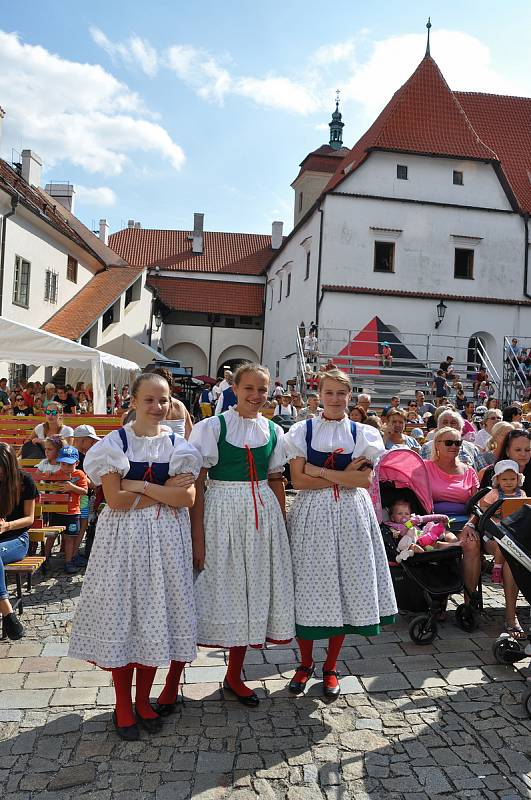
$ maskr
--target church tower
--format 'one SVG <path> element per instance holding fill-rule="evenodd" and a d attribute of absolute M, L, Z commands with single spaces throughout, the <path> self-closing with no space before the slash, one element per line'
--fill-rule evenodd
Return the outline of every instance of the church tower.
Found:
<path fill-rule="evenodd" d="M 349 153 L 349 149 L 343 146 L 343 131 L 344 125 L 339 108 L 339 90 L 336 94 L 336 106 L 329 124 L 330 130 L 329 143 L 321 146 L 307 155 L 300 165 L 300 171 L 292 185 L 294 192 L 294 226 L 298 223 L 315 202 L 330 179 L 331 175 L 335 173 L 341 160 Z"/>

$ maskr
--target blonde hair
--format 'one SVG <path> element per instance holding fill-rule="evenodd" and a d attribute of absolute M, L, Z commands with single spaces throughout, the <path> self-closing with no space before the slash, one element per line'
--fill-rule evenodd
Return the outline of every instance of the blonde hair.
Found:
<path fill-rule="evenodd" d="M 264 374 L 267 378 L 267 382 L 270 383 L 270 373 L 268 368 L 258 363 L 246 363 L 239 366 L 233 374 L 233 385 L 238 386 L 241 381 L 244 374 L 249 372 L 257 374 L 259 373 Z"/>
<path fill-rule="evenodd" d="M 437 449 L 437 442 L 441 439 L 450 434 L 455 435 L 459 435 L 459 431 L 454 428 L 447 426 L 436 430 L 435 434 L 432 440 L 431 461 L 437 461 L 439 456 Z"/>
<path fill-rule="evenodd" d="M 499 433 L 504 438 L 510 431 L 515 429 L 513 424 L 505 421 L 501 421 L 496 423 L 493 427 L 491 431 L 491 437 L 488 441 L 486 447 L 487 450 L 493 452 L 497 449 L 500 443 L 497 440 Z"/>
<path fill-rule="evenodd" d="M 347 374 L 337 368 L 332 370 L 326 371 L 321 375 L 319 388 L 321 392 L 326 380 L 334 380 L 341 383 L 347 387 L 349 392 L 353 391 L 351 381 Z"/>
<path fill-rule="evenodd" d="M 386 415 L 386 419 L 389 420 L 393 415 L 397 415 L 404 419 L 405 420 L 407 420 L 407 416 L 406 412 L 402 409 L 399 408 L 391 407 L 387 413 Z"/>
<path fill-rule="evenodd" d="M 60 431 L 63 425 L 62 421 L 63 419 L 63 406 L 57 401 L 52 401 L 48 404 L 47 409 L 53 410 L 54 406 L 57 410 L 56 420 L 58 423 L 61 419 L 61 424 L 58 426 Z M 43 425 L 43 429 L 44 437 L 48 439 L 50 425 L 47 419 Z"/>

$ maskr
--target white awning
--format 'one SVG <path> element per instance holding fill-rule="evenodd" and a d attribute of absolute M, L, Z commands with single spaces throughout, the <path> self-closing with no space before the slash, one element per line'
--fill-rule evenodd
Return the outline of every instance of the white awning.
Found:
<path fill-rule="evenodd" d="M 118 356 L 127 358 L 133 360 L 139 364 L 142 369 L 155 360 L 160 361 L 164 361 L 168 360 L 164 355 L 151 346 L 142 343 L 126 334 L 122 334 L 116 338 L 102 345 L 98 345 L 98 350 Z"/>
<path fill-rule="evenodd" d="M 140 371 L 139 365 L 132 361 L 108 354 L 36 328 L 0 317 L 0 361 L 10 362 L 18 364 L 47 366 L 90 371 L 93 394 L 94 414 L 106 414 L 106 383 L 131 383 L 136 373 Z"/>

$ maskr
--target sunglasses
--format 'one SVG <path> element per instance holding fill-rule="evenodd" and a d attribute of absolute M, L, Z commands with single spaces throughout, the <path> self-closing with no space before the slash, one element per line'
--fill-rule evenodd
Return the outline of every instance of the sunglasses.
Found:
<path fill-rule="evenodd" d="M 46 410 L 45 414 L 50 416 L 54 416 L 58 415 L 59 412 L 56 410 Z"/>
<path fill-rule="evenodd" d="M 22 401 L 25 399 L 21 397 L 17 397 L 16 400 L 18 402 Z"/>
<path fill-rule="evenodd" d="M 449 440 L 445 439 L 444 441 L 443 439 L 443 444 L 447 447 L 456 447 L 460 448 L 463 444 L 462 440 Z"/>

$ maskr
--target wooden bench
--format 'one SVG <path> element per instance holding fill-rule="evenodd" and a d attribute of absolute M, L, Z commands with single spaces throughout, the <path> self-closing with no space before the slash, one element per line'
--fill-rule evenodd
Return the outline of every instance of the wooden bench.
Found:
<path fill-rule="evenodd" d="M 28 441 L 32 432 L 37 425 L 47 421 L 45 416 L 16 417 L 7 415 L 0 415 L 0 441 L 10 444 L 16 448 L 20 448 L 24 443 Z M 64 415 L 64 424 L 74 428 L 82 424 L 91 425 L 95 430 L 98 436 L 102 437 L 114 430 L 121 427 L 121 416 L 93 415 Z"/>
<path fill-rule="evenodd" d="M 23 578 L 26 578 L 26 590 L 29 595 L 33 587 L 33 577 L 36 572 L 43 567 L 46 559 L 43 555 L 28 555 L 23 559 L 14 563 L 4 565 L 6 577 L 14 576 L 15 580 L 15 598 L 12 602 L 13 611 L 18 611 L 20 616 L 23 612 Z M 35 530 L 31 529 L 29 532 L 30 543 L 44 543 L 44 530 Z M 6 638 L 5 630 L 2 626 L 2 639 Z"/>

